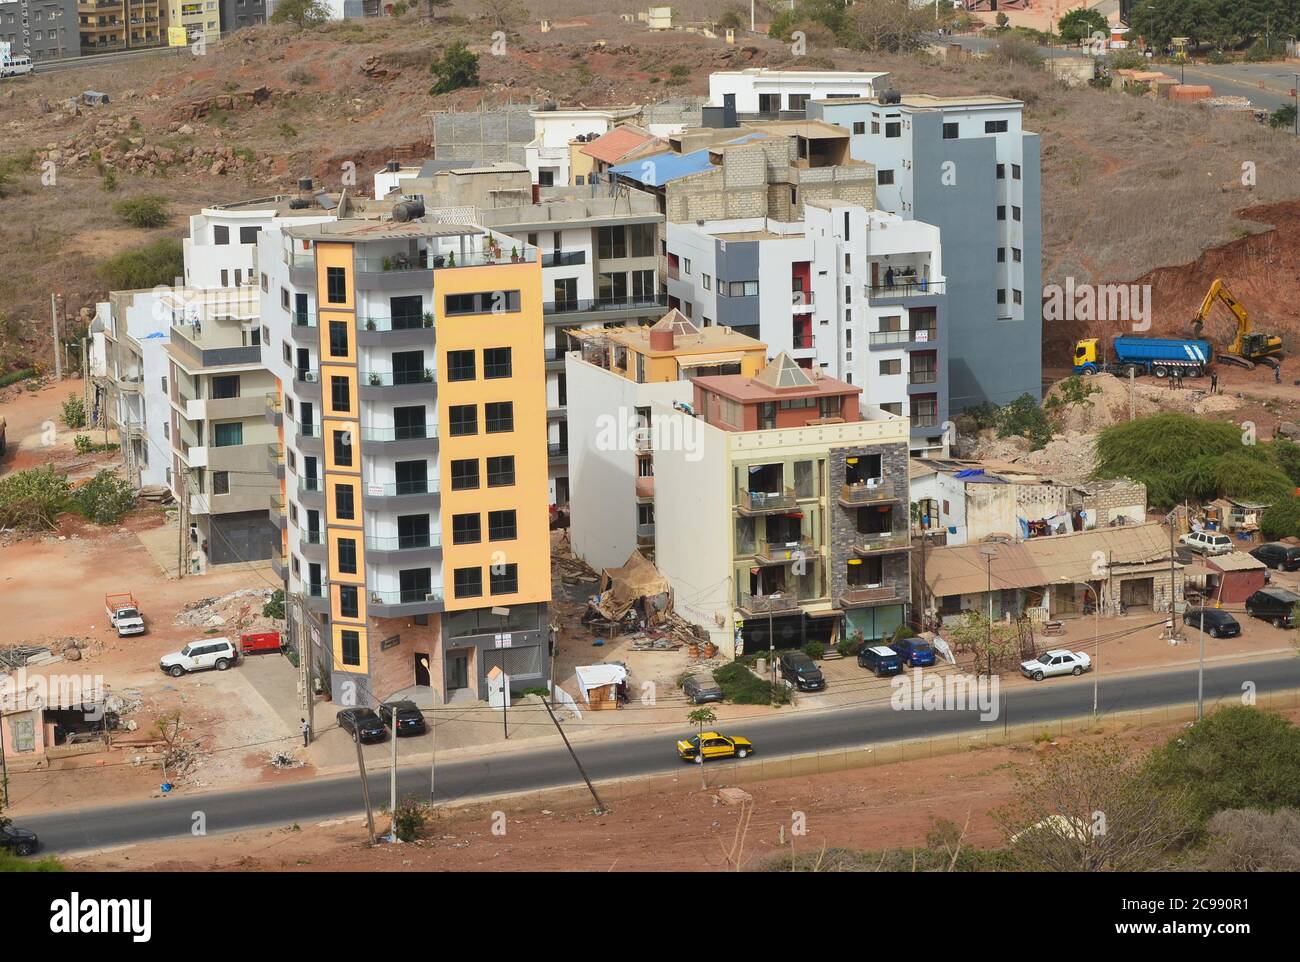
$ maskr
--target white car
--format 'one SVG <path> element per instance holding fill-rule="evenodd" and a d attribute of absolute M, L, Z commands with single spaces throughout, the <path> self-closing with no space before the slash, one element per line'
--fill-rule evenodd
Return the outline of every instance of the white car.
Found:
<path fill-rule="evenodd" d="M 160 669 L 175 678 L 190 672 L 214 668 L 223 672 L 238 662 L 238 652 L 234 644 L 227 638 L 221 637 L 192 642 L 186 646 L 179 652 L 163 656 L 160 660 Z"/>
<path fill-rule="evenodd" d="M 1194 530 L 1180 537 L 1182 543 L 1192 550 L 1205 555 L 1218 555 L 1231 553 L 1235 550 L 1231 538 L 1224 534 L 1212 531 Z"/>
<path fill-rule="evenodd" d="M 1079 675 L 1091 668 L 1091 659 L 1085 652 L 1076 652 L 1062 649 L 1047 651 L 1037 658 L 1022 662 L 1020 667 L 1023 675 L 1036 681 L 1040 681 L 1049 676 L 1069 674 Z"/>

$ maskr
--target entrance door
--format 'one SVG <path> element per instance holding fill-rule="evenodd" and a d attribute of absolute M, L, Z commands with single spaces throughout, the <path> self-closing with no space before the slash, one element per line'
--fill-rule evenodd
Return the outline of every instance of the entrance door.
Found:
<path fill-rule="evenodd" d="M 414 655 L 415 673 L 415 684 L 418 686 L 428 687 L 431 683 L 428 658 L 427 654 L 416 652 Z"/>
<path fill-rule="evenodd" d="M 446 683 L 448 691 L 462 690 L 469 687 L 468 670 L 469 660 L 468 653 L 462 652 L 448 652 L 446 666 Z"/>
<path fill-rule="evenodd" d="M 1127 608 L 1141 607 L 1150 607 L 1153 601 L 1154 589 L 1154 578 L 1140 578 L 1124 581 L 1121 585 L 1121 600 Z"/>

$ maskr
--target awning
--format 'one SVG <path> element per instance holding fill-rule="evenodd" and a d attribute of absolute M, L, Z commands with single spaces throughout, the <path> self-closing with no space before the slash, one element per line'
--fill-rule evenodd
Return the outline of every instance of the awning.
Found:
<path fill-rule="evenodd" d="M 678 357 L 679 367 L 684 368 L 709 366 L 726 363 L 739 362 L 745 357 L 742 351 L 727 352 L 704 354 L 697 354 Z"/>

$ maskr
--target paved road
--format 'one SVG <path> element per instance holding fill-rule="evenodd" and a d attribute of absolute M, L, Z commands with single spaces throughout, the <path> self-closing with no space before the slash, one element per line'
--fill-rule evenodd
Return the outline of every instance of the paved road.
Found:
<path fill-rule="evenodd" d="M 1295 74 L 1300 67 L 1285 63 L 1236 63 L 1213 65 L 1196 63 L 1183 66 L 1169 64 L 1153 64 L 1151 68 L 1182 79 L 1189 83 L 1208 85 L 1216 96 L 1246 96 L 1255 107 L 1273 110 L 1293 101 L 1290 92 L 1295 84 Z M 961 36 L 941 39 L 947 42 L 955 42 L 974 52 L 984 52 L 998 43 L 995 38 Z M 1038 47 L 1043 57 L 1054 58 L 1080 55 L 1081 51 L 1073 48 Z"/>
<path fill-rule="evenodd" d="M 355 777 L 333 777 L 243 791 L 175 796 L 122 805 L 57 812 L 20 821 L 39 834 L 48 851 L 65 851 L 121 845 L 174 836 L 190 836 L 194 812 L 204 812 L 209 834 L 260 826 L 304 823 L 358 813 L 363 807 L 360 784 Z M 973 712 L 901 712 L 874 705 L 798 714 L 746 723 L 743 731 L 765 755 L 781 755 L 977 730 L 985 723 Z M 580 782 L 573 765 L 563 748 L 500 754 L 438 766 L 438 798 L 452 799 L 545 788 Z M 671 739 L 661 734 L 601 743 L 579 743 L 577 749 L 592 778 L 605 779 L 679 770 Z M 1196 695 L 1195 669 L 1100 679 L 1102 713 L 1190 702 Z M 1094 686 L 1085 679 L 1055 679 L 1008 695 L 1006 719 L 1011 725 L 1089 714 Z M 1300 659 L 1287 658 L 1213 667 L 1206 671 L 1206 698 L 1237 697 L 1245 680 L 1253 682 L 1260 693 L 1300 688 Z M 427 767 L 399 768 L 399 794 L 428 794 L 429 778 Z M 371 775 L 371 796 L 384 802 L 389 795 L 386 771 Z"/>

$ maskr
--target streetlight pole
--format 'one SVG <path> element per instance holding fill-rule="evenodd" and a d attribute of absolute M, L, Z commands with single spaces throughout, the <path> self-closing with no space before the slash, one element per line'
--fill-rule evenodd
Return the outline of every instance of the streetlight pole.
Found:
<path fill-rule="evenodd" d="M 1094 586 L 1086 582 L 1071 581 L 1062 578 L 1061 582 L 1084 587 L 1086 591 L 1091 591 L 1094 599 L 1094 650 L 1092 667 L 1094 678 L 1093 718 L 1097 718 L 1099 710 L 1099 650 L 1100 628 L 1100 594 Z"/>

